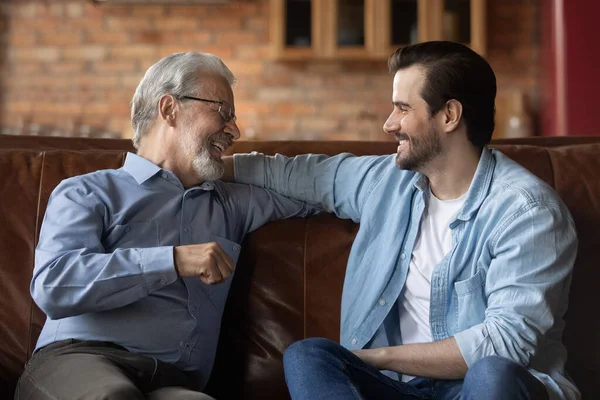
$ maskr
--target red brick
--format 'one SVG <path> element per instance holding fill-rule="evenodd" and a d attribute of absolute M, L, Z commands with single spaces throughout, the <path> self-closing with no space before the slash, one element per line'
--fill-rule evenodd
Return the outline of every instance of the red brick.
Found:
<path fill-rule="evenodd" d="M 137 70 L 137 62 L 134 60 L 112 60 L 112 61 L 93 63 L 92 68 L 94 72 L 101 73 L 129 72 L 133 72 Z"/>
<path fill-rule="evenodd" d="M 262 74 L 264 70 L 264 61 L 232 61 L 226 63 L 230 70 L 237 76 L 253 76 Z"/>
<path fill-rule="evenodd" d="M 83 41 L 81 35 L 69 33 L 46 33 L 40 35 L 40 42 L 42 45 L 55 46 L 71 46 L 79 44 Z"/>
<path fill-rule="evenodd" d="M 144 17 L 148 16 L 161 17 L 167 15 L 167 7 L 163 5 L 141 5 L 139 6 L 132 6 L 130 11 L 132 16 L 137 17 Z"/>
<path fill-rule="evenodd" d="M 12 32 L 8 36 L 8 48 L 29 47 L 35 45 L 37 42 L 37 35 L 32 33 L 20 33 Z"/>
<path fill-rule="evenodd" d="M 178 18 L 166 18 L 157 20 L 153 23 L 156 30 L 163 31 L 190 31 L 198 29 L 198 20 L 195 18 L 190 18 L 180 17 Z"/>
<path fill-rule="evenodd" d="M 86 63 L 82 61 L 63 61 L 59 63 L 49 63 L 46 67 L 45 65 L 45 70 L 50 73 L 63 74 L 78 74 L 83 73 L 86 66 Z"/>
<path fill-rule="evenodd" d="M 345 117 L 357 117 L 366 111 L 369 105 L 358 98 L 358 102 L 354 103 L 347 103 L 337 102 L 333 103 L 325 102 L 319 109 L 319 113 L 324 116 L 335 115 Z"/>
<path fill-rule="evenodd" d="M 60 56 L 60 52 L 58 48 L 52 47 L 38 47 L 36 48 L 14 48 L 9 51 L 9 59 L 11 59 L 18 63 L 26 61 L 53 62 L 57 61 Z"/>
<path fill-rule="evenodd" d="M 85 37 L 85 41 L 87 44 L 110 45 L 119 45 L 126 44 L 130 42 L 130 35 L 126 33 L 120 32 L 88 32 Z"/>
<path fill-rule="evenodd" d="M 116 47 L 112 47 L 110 54 L 111 58 L 116 59 L 127 58 L 131 59 L 144 58 L 151 58 L 157 56 L 157 49 L 155 46 L 144 44 L 140 44 L 138 45 L 128 45 Z"/>
<path fill-rule="evenodd" d="M 232 45 L 249 44 L 253 44 L 258 43 L 257 35 L 255 32 L 235 31 L 227 32 L 229 31 L 224 31 L 216 34 L 215 37 L 215 42 L 219 45 Z"/>
<path fill-rule="evenodd" d="M 113 88 L 118 87 L 119 83 L 119 77 L 114 74 L 108 75 L 99 75 L 95 74 L 93 75 L 81 75 L 70 78 L 72 84 L 76 87 L 87 88 L 85 87 L 95 88 L 99 88 L 104 87 Z"/>
<path fill-rule="evenodd" d="M 152 28 L 152 23 L 151 19 L 142 17 L 110 17 L 106 19 L 107 27 L 109 31 L 127 31 L 144 30 L 148 30 Z"/>
<path fill-rule="evenodd" d="M 277 104 L 275 107 L 275 114 L 280 115 L 311 115 L 316 114 L 318 109 L 317 105 L 303 102 L 299 102 L 297 103 L 289 103 Z"/>
<path fill-rule="evenodd" d="M 269 26 L 270 22 L 269 20 L 263 17 L 256 17 L 252 18 L 248 18 L 243 24 L 245 29 L 255 31 L 262 32 L 266 32 L 269 30 Z"/>
<path fill-rule="evenodd" d="M 304 97 L 303 93 L 304 89 L 299 87 L 299 88 L 286 87 L 284 88 L 259 88 L 257 92 L 257 98 L 259 101 L 272 102 L 286 101 L 299 99 L 303 99 Z"/>
<path fill-rule="evenodd" d="M 43 12 L 43 5 L 35 3 L 25 3 L 23 4 L 17 4 L 13 5 L 12 11 L 14 16 L 19 18 L 30 19 L 35 18 Z"/>
<path fill-rule="evenodd" d="M 235 48 L 234 54 L 237 59 L 244 60 L 253 60 L 251 59 L 267 60 L 269 56 L 270 52 L 270 47 L 267 45 L 240 45 L 238 46 L 234 46 Z"/>
<path fill-rule="evenodd" d="M 215 55 L 224 60 L 225 63 L 228 64 L 226 58 L 231 58 L 233 53 L 232 48 L 228 47 L 214 46 L 211 45 L 207 46 L 192 44 L 182 44 L 178 45 L 174 45 L 162 46 L 159 49 L 159 57 L 164 57 L 173 53 L 180 52 L 185 52 L 189 51 L 210 53 Z"/>
<path fill-rule="evenodd" d="M 165 36 L 163 32 L 155 31 L 144 31 L 133 34 L 133 38 L 132 42 L 136 44 L 150 44 L 152 45 L 161 43 L 166 42 Z"/>
<path fill-rule="evenodd" d="M 200 32 L 196 31 L 197 32 L 179 32 L 176 36 L 176 40 L 181 43 L 200 45 L 209 44 L 213 43 L 213 33 L 204 31 Z"/>
<path fill-rule="evenodd" d="M 243 20 L 241 16 L 233 15 L 228 16 L 230 17 L 222 18 L 208 18 L 200 20 L 198 24 L 198 28 L 202 30 L 209 31 L 215 31 L 215 33 L 232 30 L 241 30 L 243 27 Z"/>
<path fill-rule="evenodd" d="M 66 5 L 65 10 L 66 15 L 71 18 L 81 18 L 84 13 L 84 8 L 82 4 L 80 3 L 70 3 Z"/>
<path fill-rule="evenodd" d="M 74 47 L 63 49 L 63 55 L 65 59 L 70 60 L 90 60 L 95 61 L 103 59 L 106 57 L 108 52 L 106 47 L 98 45 L 86 45 L 84 46 Z"/>
<path fill-rule="evenodd" d="M 190 6 L 174 5 L 168 7 L 167 15 L 171 17 L 181 17 L 179 16 L 188 17 L 204 17 L 209 15 L 211 7 L 203 6 Z"/>
<path fill-rule="evenodd" d="M 44 103 L 40 102 L 35 104 L 32 108 L 33 112 L 40 115 L 47 114 L 79 114 L 82 109 L 82 105 L 79 103 Z"/>

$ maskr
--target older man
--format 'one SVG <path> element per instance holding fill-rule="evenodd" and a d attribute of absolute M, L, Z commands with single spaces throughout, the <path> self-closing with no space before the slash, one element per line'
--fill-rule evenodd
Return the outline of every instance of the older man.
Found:
<path fill-rule="evenodd" d="M 123 167 L 117 170 L 104 170 L 63 180 L 53 192 L 48 204 L 35 257 L 35 268 L 31 288 L 32 297 L 48 317 L 38 341 L 35 352 L 19 382 L 15 399 L 208 399 L 207 395 L 200 393 L 208 380 L 213 364 L 223 310 L 244 235 L 273 219 L 307 215 L 317 210 L 275 194 L 247 185 L 224 183 L 219 180 L 223 172 L 222 154 L 240 135 L 236 122 L 232 86 L 236 78 L 219 58 L 209 54 L 179 53 L 162 59 L 148 70 L 136 90 L 132 103 L 133 141 L 138 154 L 128 154 Z"/>

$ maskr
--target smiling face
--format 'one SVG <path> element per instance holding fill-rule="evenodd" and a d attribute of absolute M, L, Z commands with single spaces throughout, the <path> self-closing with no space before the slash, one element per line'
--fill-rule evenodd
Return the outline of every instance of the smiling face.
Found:
<path fill-rule="evenodd" d="M 189 165 L 200 180 L 217 180 L 223 175 L 224 167 L 221 158 L 224 152 L 241 135 L 234 120 L 225 122 L 219 111 L 219 104 L 194 100 L 182 99 L 182 123 L 179 132 L 179 143 L 182 154 L 186 157 L 185 164 Z M 226 101 L 235 113 L 233 92 L 226 80 L 218 76 L 211 75 L 202 77 L 202 93 L 195 93 L 201 98 L 218 101 Z"/>
<path fill-rule="evenodd" d="M 426 81 L 426 74 L 423 67 L 417 65 L 397 71 L 394 77 L 392 100 L 394 107 L 383 128 L 386 133 L 392 134 L 397 138 L 399 145 L 397 149 L 396 164 L 400 169 L 413 170 L 422 172 L 425 167 L 443 151 L 441 137 L 436 123 L 436 119 L 430 116 L 428 103 L 421 97 L 421 90 Z"/>

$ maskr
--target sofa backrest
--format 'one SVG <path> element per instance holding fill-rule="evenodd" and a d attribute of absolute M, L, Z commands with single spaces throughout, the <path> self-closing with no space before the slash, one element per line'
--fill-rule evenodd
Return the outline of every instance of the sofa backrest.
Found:
<path fill-rule="evenodd" d="M 346 262 L 358 226 L 350 221 L 337 219 L 330 215 L 320 215 L 315 217 L 274 222 L 249 235 L 245 241 L 223 320 L 217 359 L 208 391 L 218 398 L 266 398 L 287 398 L 281 360 L 284 349 L 295 340 L 317 336 L 339 340 L 339 307 Z M 111 141 L 104 149 L 100 140 L 78 140 L 72 149 L 58 149 L 46 137 L 37 147 L 35 138 L 20 140 L 12 146 L 0 136 L 0 378 L 9 386 L 14 385 L 34 347 L 45 317 L 28 294 L 32 274 L 34 248 L 50 192 L 64 178 L 106 168 L 119 168 L 124 161 L 125 151 L 131 149 L 129 141 Z M 552 186 L 564 200 L 574 216 L 580 239 L 564 338 L 569 352 L 567 369 L 584 394 L 584 398 L 600 398 L 600 389 L 594 379 L 600 370 L 600 321 L 591 315 L 592 295 L 600 281 L 600 273 L 596 269 L 595 250 L 600 244 L 600 138 L 580 140 L 576 138 L 552 139 L 535 138 L 513 144 L 495 143 L 495 147 L 523 165 Z M 237 142 L 229 152 L 261 151 L 267 154 L 282 153 L 290 156 L 308 152 L 330 154 L 349 152 L 356 154 L 389 154 L 395 151 L 395 143 L 384 142 Z M 70 141 L 61 141 L 61 147 L 70 147 Z"/>

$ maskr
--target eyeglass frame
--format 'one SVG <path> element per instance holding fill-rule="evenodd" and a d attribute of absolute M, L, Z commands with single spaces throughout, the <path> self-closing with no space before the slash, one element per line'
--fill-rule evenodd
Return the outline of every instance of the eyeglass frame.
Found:
<path fill-rule="evenodd" d="M 178 99 L 186 99 L 212 103 L 219 104 L 219 109 L 217 110 L 225 122 L 227 123 L 233 120 L 235 124 L 237 121 L 237 116 L 233 113 L 233 109 L 229 103 L 225 101 L 218 100 L 214 100 L 199 98 L 191 96 L 179 96 Z M 224 114 L 224 110 L 223 105 L 225 104 L 228 106 L 230 111 L 230 116 L 228 119 Z"/>

